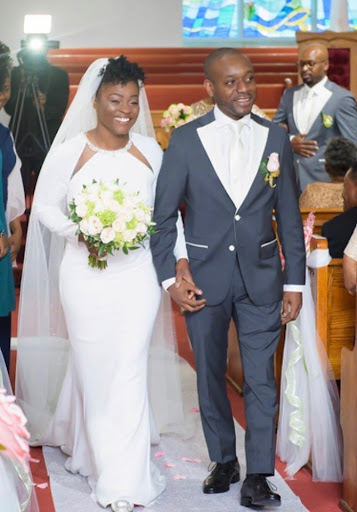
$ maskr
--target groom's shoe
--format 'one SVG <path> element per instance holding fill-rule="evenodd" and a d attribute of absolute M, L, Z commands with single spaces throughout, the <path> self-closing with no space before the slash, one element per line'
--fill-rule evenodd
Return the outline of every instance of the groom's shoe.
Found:
<path fill-rule="evenodd" d="M 235 460 L 224 463 L 215 463 L 213 468 L 211 472 L 205 480 L 203 484 L 203 493 L 208 494 L 223 493 L 228 491 L 231 483 L 235 483 L 239 481 L 240 477 L 240 467 L 238 462 L 235 458 Z"/>
<path fill-rule="evenodd" d="M 281 505 L 281 499 L 279 494 L 275 493 L 276 487 L 266 479 L 264 475 L 258 474 L 251 474 L 246 476 L 241 489 L 241 505 L 247 507 L 255 506 L 260 507 L 262 506 L 277 507 Z"/>

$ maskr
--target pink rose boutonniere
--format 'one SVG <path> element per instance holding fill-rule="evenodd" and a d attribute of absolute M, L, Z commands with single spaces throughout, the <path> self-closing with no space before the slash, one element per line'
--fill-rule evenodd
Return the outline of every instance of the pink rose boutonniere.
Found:
<path fill-rule="evenodd" d="M 280 168 L 279 157 L 278 153 L 274 152 L 270 154 L 271 155 L 262 161 L 259 167 L 259 171 L 264 174 L 264 180 L 269 183 L 270 188 L 276 188 L 276 183 L 274 183 L 274 179 L 280 175 Z"/>
<path fill-rule="evenodd" d="M 25 426 L 27 420 L 19 406 L 14 403 L 16 397 L 12 396 L 7 396 L 5 389 L 0 388 L 0 455 L 3 454 L 15 462 L 21 463 L 26 471 L 30 455 L 28 440 L 30 436 Z"/>

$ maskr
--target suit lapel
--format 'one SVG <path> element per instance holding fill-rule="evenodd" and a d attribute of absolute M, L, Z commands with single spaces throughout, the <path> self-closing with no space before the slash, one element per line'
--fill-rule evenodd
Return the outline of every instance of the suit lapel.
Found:
<path fill-rule="evenodd" d="M 212 117 L 212 121 L 209 123 L 197 128 L 197 133 L 216 174 L 218 177 L 222 185 L 230 197 L 230 190 L 229 183 L 227 180 L 228 177 L 221 171 L 225 168 L 225 163 L 223 159 L 221 154 L 217 148 L 217 129 L 216 122 L 213 115 Z"/>

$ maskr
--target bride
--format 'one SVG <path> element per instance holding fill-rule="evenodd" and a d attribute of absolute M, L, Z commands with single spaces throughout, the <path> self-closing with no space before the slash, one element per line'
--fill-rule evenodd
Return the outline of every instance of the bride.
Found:
<path fill-rule="evenodd" d="M 103 507 L 110 505 L 113 511 L 132 511 L 135 505 L 147 506 L 161 494 L 165 487 L 165 479 L 150 459 L 150 439 L 157 439 L 154 422 L 151 417 L 148 396 L 148 358 L 153 329 L 152 364 L 157 356 L 168 359 L 156 364 L 154 386 L 164 392 L 167 400 L 177 407 L 176 417 L 180 409 L 178 381 L 171 382 L 175 398 L 167 390 L 167 383 L 159 382 L 158 368 L 164 370 L 171 379 L 175 373 L 169 359 L 174 350 L 168 305 L 163 304 L 161 291 L 152 262 L 149 243 L 127 255 L 120 251 L 108 256 L 108 266 L 104 271 L 88 266 L 88 247 L 76 234 L 77 225 L 68 219 L 68 205 L 80 191 L 94 180 L 113 181 L 117 179 L 139 195 L 149 207 L 153 208 L 156 180 L 161 164 L 162 152 L 155 140 L 142 134 L 153 131 L 143 86 L 144 72 L 139 66 L 121 56 L 116 59 L 99 59 L 89 67 L 45 161 L 36 189 L 27 242 L 20 307 L 16 396 L 28 419 L 33 444 L 59 446 L 67 454 L 66 469 L 87 477 L 95 499 Z M 155 393 L 156 402 L 160 405 L 160 428 L 170 428 L 166 423 L 175 421 L 175 411 L 169 411 L 170 420 L 165 421 L 165 401 Z M 181 220 L 178 224 L 178 240 L 175 250 L 176 259 L 186 257 Z"/>

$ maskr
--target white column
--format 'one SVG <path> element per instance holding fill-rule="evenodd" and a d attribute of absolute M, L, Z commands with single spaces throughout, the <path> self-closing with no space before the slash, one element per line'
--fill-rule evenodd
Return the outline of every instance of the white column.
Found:
<path fill-rule="evenodd" d="M 348 0 L 331 0 L 331 7 L 330 26 L 330 30 L 338 32 L 343 32 L 349 30 L 348 9 Z"/>

